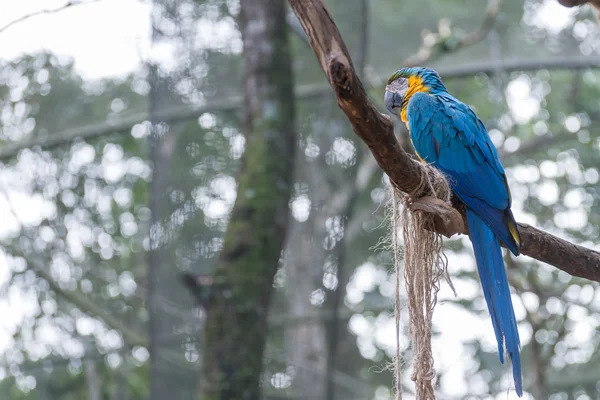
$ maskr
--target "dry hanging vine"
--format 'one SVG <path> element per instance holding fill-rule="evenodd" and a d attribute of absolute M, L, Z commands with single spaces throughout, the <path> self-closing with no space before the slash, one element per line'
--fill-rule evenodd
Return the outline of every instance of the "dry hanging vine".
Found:
<path fill-rule="evenodd" d="M 400 278 L 402 269 L 406 288 L 409 319 L 409 335 L 411 340 L 413 353 L 413 368 L 412 379 L 415 383 L 416 398 L 424 400 L 435 399 L 434 382 L 436 376 L 431 345 L 433 312 L 437 299 L 440 278 L 444 277 L 452 287 L 447 271 L 447 260 L 442 251 L 442 236 L 433 230 L 435 223 L 433 214 L 423 212 L 423 200 L 416 197 L 426 189 L 444 203 L 449 203 L 451 194 L 450 188 L 440 172 L 426 166 L 418 165 L 422 168 L 428 169 L 428 173 L 421 174 L 424 178 L 412 194 L 405 193 L 392 185 L 391 216 L 391 231 L 396 277 L 396 294 L 395 307 L 397 352 L 394 364 L 396 399 L 401 399 L 401 360 L 399 340 L 400 330 Z M 400 242 L 398 230 L 402 227 L 404 263 L 403 270 L 400 262 Z"/>

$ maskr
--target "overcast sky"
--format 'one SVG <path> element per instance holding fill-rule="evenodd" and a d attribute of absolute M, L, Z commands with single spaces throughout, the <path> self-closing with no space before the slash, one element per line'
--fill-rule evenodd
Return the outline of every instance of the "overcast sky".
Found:
<path fill-rule="evenodd" d="M 0 58 L 11 59 L 25 53 L 30 53 L 45 49 L 57 54 L 70 56 L 75 59 L 77 69 L 84 77 L 91 78 L 120 75 L 135 69 L 147 54 L 150 46 L 150 17 L 151 3 L 137 0 L 103 0 L 88 4 L 75 6 L 57 13 L 37 16 L 12 26 L 0 34 Z M 0 0 L 0 27 L 24 15 L 43 9 L 53 9 L 65 4 L 66 0 Z"/>

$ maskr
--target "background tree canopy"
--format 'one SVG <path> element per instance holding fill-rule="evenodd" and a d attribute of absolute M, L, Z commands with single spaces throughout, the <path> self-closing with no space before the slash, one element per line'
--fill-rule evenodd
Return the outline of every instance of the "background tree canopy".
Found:
<path fill-rule="evenodd" d="M 283 13 L 272 12 L 274 34 L 261 38 L 279 55 L 270 63 L 241 50 L 250 43 L 251 21 L 239 15 L 268 2 L 261 0 L 96 1 L 2 27 L 11 21 L 53 5 L 59 9 L 72 2 L 34 2 L 0 18 L 0 260 L 0 398 L 15 399 L 208 399 L 213 370 L 236 364 L 215 350 L 240 346 L 239 357 L 254 358 L 261 399 L 390 399 L 393 378 L 386 367 L 395 353 L 393 254 L 380 240 L 387 235 L 385 209 L 390 184 L 339 109 L 300 26 L 287 5 Z M 383 80 L 410 60 L 438 70 L 451 93 L 472 107 L 488 128 L 506 167 L 516 218 L 588 248 L 600 249 L 600 118 L 599 27 L 591 7 L 564 8 L 554 0 L 457 1 L 327 0 L 370 96 L 382 111 Z M 538 399 L 590 399 L 600 397 L 600 287 L 529 258 L 505 256 L 523 347 L 525 396 Z M 434 317 L 434 352 L 439 398 L 504 398 L 511 384 L 510 368 L 501 365 L 468 238 L 460 235 L 444 242 L 457 298 L 444 283 Z M 269 243 L 239 264 L 228 263 L 240 254 L 222 253 L 223 247 L 240 248 L 240 240 Z M 258 94 L 254 104 L 243 90 L 254 77 L 259 87 L 285 88 L 278 94 Z M 244 337 L 264 337 L 258 356 L 244 353 Z M 285 134 L 296 149 L 283 154 L 272 140 Z M 404 354 L 410 355 L 410 344 L 404 334 L 400 341 Z M 405 130 L 398 125 L 400 141 L 410 150 Z M 404 374 L 407 397 L 413 389 L 409 374 Z M 247 211 L 269 209 L 278 204 L 270 215 Z M 282 250 L 270 240 L 286 238 Z M 285 231 L 268 230 L 280 222 Z M 251 317 L 265 320 L 258 329 Z M 222 314 L 209 310 L 217 303 Z M 288 56 L 293 72 L 285 70 Z M 249 328 L 235 333 L 236 325 Z"/>

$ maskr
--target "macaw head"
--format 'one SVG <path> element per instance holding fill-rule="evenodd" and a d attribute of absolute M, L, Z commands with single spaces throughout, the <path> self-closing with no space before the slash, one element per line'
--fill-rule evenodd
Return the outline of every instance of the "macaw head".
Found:
<path fill-rule="evenodd" d="M 390 112 L 395 115 L 401 114 L 405 114 L 405 109 L 411 96 L 418 92 L 422 92 L 436 94 L 446 92 L 446 89 L 442 82 L 440 77 L 437 72 L 431 69 L 422 67 L 411 67 L 401 69 L 395 73 L 388 79 L 384 99 L 385 105 Z M 401 115 L 401 119 L 405 122 L 405 116 Z"/>

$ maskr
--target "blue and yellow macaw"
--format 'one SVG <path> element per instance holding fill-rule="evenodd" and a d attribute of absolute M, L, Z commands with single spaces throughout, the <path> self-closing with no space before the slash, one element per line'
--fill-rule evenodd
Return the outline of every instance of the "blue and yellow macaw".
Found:
<path fill-rule="evenodd" d="M 481 283 L 497 339 L 500 361 L 504 364 L 504 347 L 512 362 L 516 393 L 522 397 L 522 380 L 520 358 L 520 341 L 500 245 L 500 241 L 515 255 L 519 254 L 520 238 L 516 222 L 511 211 L 511 197 L 504 170 L 493 144 L 484 125 L 469 107 L 448 93 L 437 72 L 427 68 L 402 68 L 388 79 L 384 100 L 389 111 L 400 118 L 408 127 L 413 145 L 419 158 L 444 173 L 454 194 L 465 204 L 470 238 L 473 246 Z"/>

